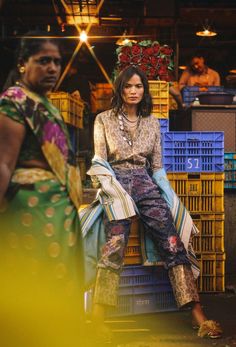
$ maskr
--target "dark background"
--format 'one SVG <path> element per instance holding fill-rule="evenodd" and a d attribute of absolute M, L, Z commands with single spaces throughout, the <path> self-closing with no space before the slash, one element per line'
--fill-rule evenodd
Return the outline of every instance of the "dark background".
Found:
<path fill-rule="evenodd" d="M 77 20 L 81 15 L 86 14 L 88 18 L 96 17 L 97 24 L 92 25 L 89 35 L 97 37 L 88 39 L 96 55 L 101 62 L 110 77 L 114 68 L 116 57 L 115 51 L 117 38 L 113 36 L 121 36 L 126 29 L 127 35 L 139 35 L 138 40 L 148 39 L 157 40 L 162 44 L 169 44 L 175 51 L 175 80 L 179 78 L 181 72 L 178 68 L 179 65 L 186 65 L 193 52 L 199 50 L 205 55 L 209 66 L 215 69 L 221 74 L 222 84 L 225 84 L 225 78 L 231 69 L 236 69 L 236 42 L 235 38 L 236 18 L 236 0 L 226 1 L 176 0 L 105 0 L 98 15 L 95 13 L 100 1 L 92 0 L 79 0 L 75 1 L 65 0 L 42 0 L 38 1 L 30 0 L 0 0 L 0 38 L 1 42 L 0 49 L 0 90 L 14 62 L 14 53 L 18 39 L 21 35 L 29 30 L 40 29 L 46 30 L 49 24 L 51 31 L 55 33 L 62 42 L 64 47 L 64 65 L 68 62 L 78 42 L 77 38 L 68 38 L 68 36 L 74 36 L 78 33 L 74 25 L 70 24 L 73 16 Z M 74 63 L 78 69 L 78 75 L 86 78 L 93 83 L 106 82 L 104 76 L 85 45 L 83 45 L 76 57 Z M 196 31 L 201 29 L 207 22 L 218 32 L 217 36 L 210 38 L 202 38 L 195 35 Z M 66 13 L 64 4 L 72 9 L 70 14 Z"/>

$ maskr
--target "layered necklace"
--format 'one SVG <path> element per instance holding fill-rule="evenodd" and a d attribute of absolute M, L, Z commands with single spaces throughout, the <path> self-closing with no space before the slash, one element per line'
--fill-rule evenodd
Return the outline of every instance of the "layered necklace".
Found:
<path fill-rule="evenodd" d="M 134 132 L 138 127 L 140 122 L 141 117 L 139 114 L 138 117 L 133 121 L 129 120 L 126 114 L 122 111 L 122 113 L 118 115 L 119 125 L 120 131 L 121 129 L 123 139 L 131 146 L 133 145 L 133 142 L 132 135 Z"/>

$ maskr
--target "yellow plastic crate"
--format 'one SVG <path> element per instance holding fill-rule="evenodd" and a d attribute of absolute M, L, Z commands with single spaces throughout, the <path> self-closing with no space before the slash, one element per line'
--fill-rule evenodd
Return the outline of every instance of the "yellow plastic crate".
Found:
<path fill-rule="evenodd" d="M 108 83 L 97 83 L 95 88 L 96 94 L 96 98 L 98 99 L 103 98 L 107 98 L 109 99 L 112 95 L 112 85 Z"/>
<path fill-rule="evenodd" d="M 168 105 L 161 104 L 157 104 L 155 105 L 154 103 L 153 108 L 152 115 L 156 117 L 157 118 L 163 118 L 161 119 L 165 118 L 165 119 L 169 118 L 169 114 Z"/>
<path fill-rule="evenodd" d="M 168 173 L 167 175 L 170 182 L 174 190 L 181 200 L 188 211 L 196 213 L 224 213 L 224 173 Z"/>
<path fill-rule="evenodd" d="M 169 83 L 165 81 L 155 81 L 150 80 L 149 83 L 149 87 L 150 93 L 152 97 L 153 103 L 153 109 L 152 114 L 157 118 L 168 118 L 169 116 Z"/>
<path fill-rule="evenodd" d="M 199 292 L 225 292 L 225 253 L 210 253 L 208 254 L 202 254 L 197 256 L 200 266 L 201 272 L 197 282 Z"/>
<path fill-rule="evenodd" d="M 124 265 L 137 265 L 142 263 L 141 248 L 140 244 L 138 247 L 138 245 L 136 246 L 127 246 L 126 252 L 125 254 Z"/>
<path fill-rule="evenodd" d="M 168 99 L 169 97 L 169 83 L 165 81 L 149 80 L 148 83 L 149 83 L 149 87 L 150 93 L 154 99 L 155 98 L 157 97 L 160 98 L 164 98 Z"/>
<path fill-rule="evenodd" d="M 93 113 L 98 112 L 106 110 L 110 108 L 111 106 L 111 101 L 113 94 L 113 89 L 111 84 L 107 83 L 97 83 L 93 88 L 91 92 L 91 108 Z"/>
<path fill-rule="evenodd" d="M 141 248 L 141 243 L 140 239 L 139 228 L 141 228 L 141 225 L 139 217 L 136 217 L 136 218 L 132 220 L 131 228 L 128 243 L 125 254 L 124 263 L 126 265 L 135 265 L 140 264 L 142 263 Z"/>
<path fill-rule="evenodd" d="M 63 92 L 54 92 L 49 94 L 49 98 L 54 106 L 58 108 L 65 122 L 75 127 L 79 128 L 83 128 L 83 115 L 84 105 L 83 101 L 76 98 L 73 98 L 69 93 Z"/>
<path fill-rule="evenodd" d="M 193 248 L 196 253 L 222 252 L 224 252 L 224 214 L 191 214 L 194 223 L 197 227 L 200 233 L 192 238 L 192 242 Z"/>

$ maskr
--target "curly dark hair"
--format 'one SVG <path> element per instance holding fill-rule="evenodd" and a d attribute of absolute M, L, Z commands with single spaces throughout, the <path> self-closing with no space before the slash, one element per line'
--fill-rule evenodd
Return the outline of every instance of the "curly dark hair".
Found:
<path fill-rule="evenodd" d="M 114 85 L 114 95 L 112 99 L 111 105 L 117 115 L 121 109 L 123 104 L 123 100 L 122 96 L 125 85 L 130 79 L 135 74 L 139 76 L 141 80 L 144 87 L 144 94 L 142 99 L 138 106 L 138 114 L 142 115 L 142 117 L 146 117 L 150 115 L 152 111 L 153 106 L 152 99 L 151 95 L 149 91 L 149 87 L 148 80 L 144 72 L 137 67 L 135 66 L 129 66 L 120 72 L 120 73 L 116 79 Z"/>

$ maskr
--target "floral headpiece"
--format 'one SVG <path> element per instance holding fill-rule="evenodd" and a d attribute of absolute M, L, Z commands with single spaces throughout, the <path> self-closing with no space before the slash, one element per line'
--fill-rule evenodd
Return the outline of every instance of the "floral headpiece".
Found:
<path fill-rule="evenodd" d="M 161 45 L 156 41 L 147 40 L 134 43 L 130 42 L 118 48 L 117 48 L 116 52 L 118 57 L 115 70 L 115 76 L 121 71 L 128 66 L 133 65 L 138 67 L 145 72 L 149 80 L 159 80 L 168 81 L 172 80 L 172 76 L 171 72 L 174 66 L 172 56 L 174 51 L 167 45 Z"/>

